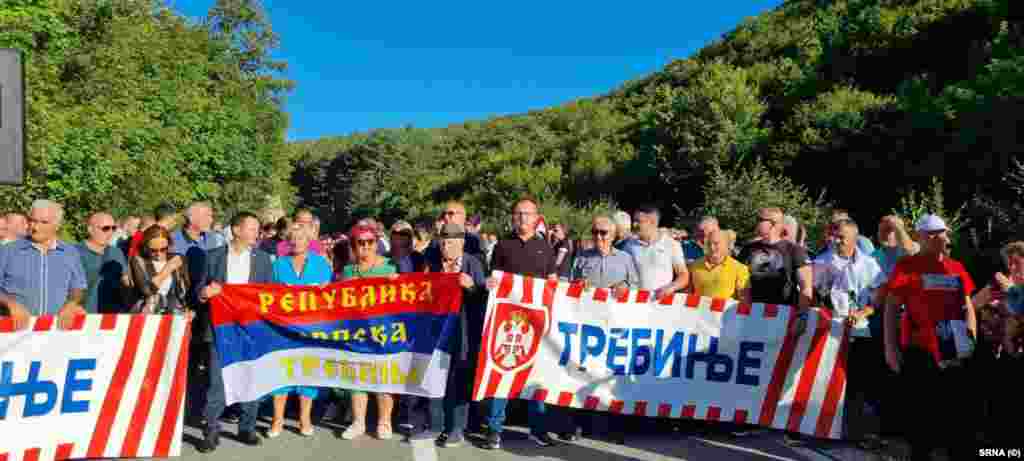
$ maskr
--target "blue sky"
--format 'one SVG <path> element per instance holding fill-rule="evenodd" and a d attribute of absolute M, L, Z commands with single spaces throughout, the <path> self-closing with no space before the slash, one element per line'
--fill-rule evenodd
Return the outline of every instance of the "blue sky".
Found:
<path fill-rule="evenodd" d="M 624 82 L 655 72 L 672 60 L 687 57 L 743 20 L 779 5 L 782 0 L 654 1 L 598 2 L 565 1 L 522 1 L 506 6 L 459 0 L 432 2 L 265 0 L 263 4 L 282 43 L 275 56 L 288 62 L 287 78 L 297 81 L 297 87 L 287 98 L 287 109 L 291 119 L 288 140 L 302 140 L 398 126 L 437 127 L 493 116 L 522 113 L 608 92 Z M 174 9 L 190 17 L 204 17 L 214 0 L 166 0 Z"/>

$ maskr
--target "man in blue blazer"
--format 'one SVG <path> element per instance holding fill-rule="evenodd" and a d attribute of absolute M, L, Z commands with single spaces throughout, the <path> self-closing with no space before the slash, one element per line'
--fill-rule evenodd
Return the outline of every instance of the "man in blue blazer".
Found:
<path fill-rule="evenodd" d="M 205 453 L 213 452 L 219 445 L 220 418 L 226 407 L 225 391 L 220 358 L 215 345 L 208 301 L 219 294 L 224 284 L 259 284 L 272 283 L 272 261 L 270 255 L 256 246 L 261 227 L 259 219 L 250 212 L 239 212 L 231 221 L 233 240 L 227 245 L 210 250 L 206 259 L 206 269 L 199 283 L 194 284 L 201 306 L 194 321 L 194 330 L 208 347 L 209 355 L 208 373 L 209 383 L 204 414 L 206 422 L 203 440 L 197 446 L 198 451 Z M 261 440 L 255 431 L 258 402 L 240 403 L 241 411 L 238 439 L 243 443 L 254 446 L 261 445 Z"/>

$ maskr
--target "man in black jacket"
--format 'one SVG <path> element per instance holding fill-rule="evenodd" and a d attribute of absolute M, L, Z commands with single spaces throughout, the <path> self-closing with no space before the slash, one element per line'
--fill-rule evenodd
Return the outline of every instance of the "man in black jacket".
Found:
<path fill-rule="evenodd" d="M 467 428 L 472 397 L 472 389 L 477 353 L 480 348 L 487 299 L 486 280 L 483 263 L 475 256 L 464 253 L 464 244 L 467 233 L 463 225 L 455 223 L 444 224 L 438 236 L 439 250 L 428 262 L 429 273 L 459 273 L 463 296 L 457 327 L 449 339 L 451 358 L 445 397 L 430 400 L 430 420 L 424 432 L 411 439 L 416 440 L 435 440 L 438 445 L 445 447 L 458 447 L 464 442 L 464 432 Z M 450 420 L 452 425 L 446 425 L 446 420 Z"/>
<path fill-rule="evenodd" d="M 206 259 L 206 270 L 199 282 L 195 284 L 201 306 L 198 310 L 194 325 L 197 333 L 208 346 L 209 358 L 209 380 L 204 415 L 207 422 L 203 440 L 197 447 L 201 453 L 213 452 L 218 446 L 220 429 L 219 419 L 225 408 L 225 391 L 220 358 L 215 345 L 208 301 L 221 293 L 223 284 L 258 284 L 273 283 L 272 261 L 270 255 L 256 246 L 260 228 L 260 221 L 253 213 L 241 212 L 232 219 L 231 226 L 233 238 L 231 244 L 210 250 Z M 255 430 L 258 402 L 240 403 L 241 414 L 239 425 L 239 441 L 252 446 L 260 445 L 261 441 Z"/>

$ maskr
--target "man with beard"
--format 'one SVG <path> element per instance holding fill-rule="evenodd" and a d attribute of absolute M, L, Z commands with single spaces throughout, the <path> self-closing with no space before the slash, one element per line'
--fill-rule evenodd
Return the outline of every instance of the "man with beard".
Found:
<path fill-rule="evenodd" d="M 902 378 L 905 392 L 903 396 L 907 414 L 915 416 L 904 427 L 914 460 L 930 459 L 932 449 L 939 444 L 948 445 L 951 459 L 967 459 L 974 454 L 964 439 L 970 435 L 964 432 L 963 423 L 973 420 L 971 412 L 972 391 L 962 360 L 971 353 L 973 339 L 976 334 L 976 317 L 970 295 L 976 286 L 961 263 L 950 258 L 947 251 L 950 241 L 948 229 L 944 221 L 936 215 L 926 215 L 919 220 L 916 226 L 922 250 L 916 255 L 904 257 L 896 264 L 885 291 L 887 295 L 883 322 L 886 360 L 890 368 Z M 897 309 L 902 304 L 907 308 L 900 327 L 901 337 L 897 343 L 896 333 Z"/>

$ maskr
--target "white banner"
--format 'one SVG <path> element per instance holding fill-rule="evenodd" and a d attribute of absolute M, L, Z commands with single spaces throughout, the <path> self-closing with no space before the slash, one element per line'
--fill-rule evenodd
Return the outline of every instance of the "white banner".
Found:
<path fill-rule="evenodd" d="M 608 289 L 583 290 L 582 284 L 560 283 L 497 272 L 498 288 L 491 291 L 473 398 L 516 398 L 537 400 L 560 406 L 641 416 L 687 418 L 759 425 L 833 439 L 840 439 L 845 387 L 845 359 L 850 330 L 827 310 L 812 309 L 805 333 L 796 338 L 785 334 L 793 313 L 792 307 L 764 304 L 745 305 L 738 302 L 679 294 L 658 302 L 650 291 L 633 291 L 619 300 Z"/>
<path fill-rule="evenodd" d="M 0 458 L 8 461 L 95 458 L 167 457 L 180 455 L 188 357 L 189 324 L 185 318 L 177 316 L 103 314 L 80 317 L 72 330 L 58 330 L 53 316 L 34 317 L 28 330 L 12 332 L 10 319 L 0 320 Z"/>

